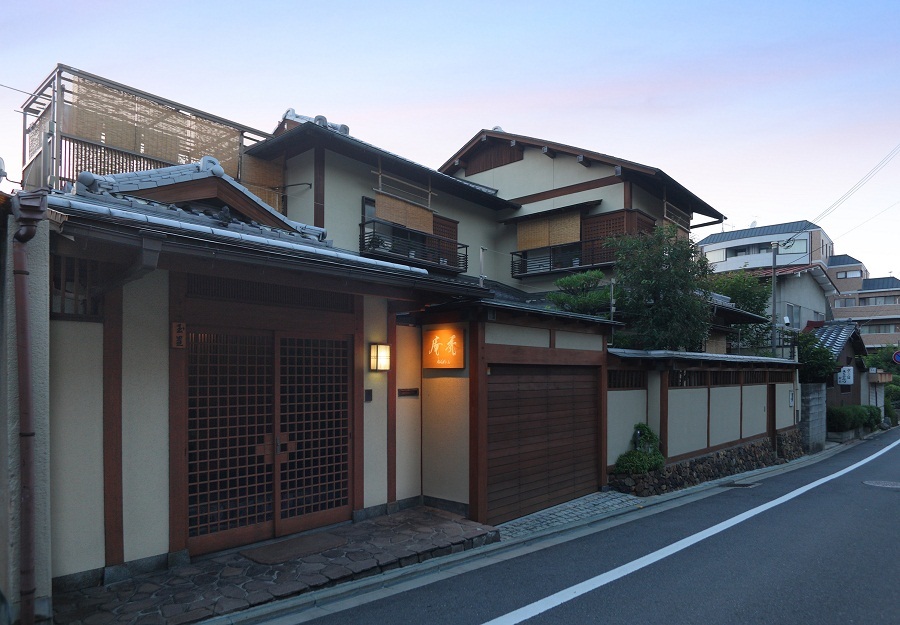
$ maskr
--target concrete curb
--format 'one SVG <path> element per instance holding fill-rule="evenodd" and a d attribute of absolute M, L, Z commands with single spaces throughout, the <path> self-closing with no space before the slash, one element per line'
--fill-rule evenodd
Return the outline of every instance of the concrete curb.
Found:
<path fill-rule="evenodd" d="M 597 525 L 618 517 L 710 491 L 731 483 L 744 483 L 762 480 L 814 464 L 860 444 L 862 439 L 850 443 L 835 445 L 812 456 L 805 456 L 783 464 L 721 478 L 667 494 L 648 497 L 641 504 L 589 517 L 519 537 L 431 560 L 412 566 L 404 567 L 370 577 L 345 583 L 202 621 L 203 625 L 254 625 L 262 623 L 276 624 L 280 618 L 286 623 L 298 623 L 298 612 L 317 607 L 324 607 L 382 590 L 396 589 L 404 584 L 428 575 L 460 569 L 466 561 L 502 556 L 533 543 L 541 543 L 553 538 Z M 865 440 L 876 437 L 884 431 L 877 431 L 867 436 Z"/>

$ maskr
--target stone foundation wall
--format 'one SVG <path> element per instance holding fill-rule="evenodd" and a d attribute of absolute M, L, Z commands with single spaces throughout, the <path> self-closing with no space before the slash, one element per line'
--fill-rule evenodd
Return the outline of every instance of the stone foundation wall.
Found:
<path fill-rule="evenodd" d="M 666 466 L 657 471 L 642 475 L 613 474 L 609 475 L 609 487 L 620 492 L 643 497 L 662 494 L 724 477 L 779 464 L 795 459 L 803 455 L 801 434 L 796 428 L 777 434 L 778 455 L 774 454 L 769 438 L 756 440 L 751 442 Z"/>

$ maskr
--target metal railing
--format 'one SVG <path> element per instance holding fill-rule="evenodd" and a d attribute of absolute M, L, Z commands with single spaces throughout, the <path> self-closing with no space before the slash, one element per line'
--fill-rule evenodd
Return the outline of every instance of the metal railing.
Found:
<path fill-rule="evenodd" d="M 410 229 L 397 224 L 379 219 L 370 219 L 360 224 L 360 253 L 410 265 L 433 268 L 452 273 L 462 273 L 468 270 L 468 246 L 448 238 Z"/>
<path fill-rule="evenodd" d="M 514 278 L 613 264 L 615 260 L 615 252 L 608 244 L 609 239 L 595 239 L 578 242 L 545 247 L 528 250 L 511 252 L 511 274 Z"/>

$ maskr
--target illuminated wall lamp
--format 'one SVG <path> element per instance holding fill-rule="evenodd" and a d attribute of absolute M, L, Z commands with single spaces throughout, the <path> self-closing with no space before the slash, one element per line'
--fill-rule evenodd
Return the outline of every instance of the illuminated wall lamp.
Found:
<path fill-rule="evenodd" d="M 390 345 L 374 343 L 370 345 L 370 371 L 386 371 L 390 370 Z"/>

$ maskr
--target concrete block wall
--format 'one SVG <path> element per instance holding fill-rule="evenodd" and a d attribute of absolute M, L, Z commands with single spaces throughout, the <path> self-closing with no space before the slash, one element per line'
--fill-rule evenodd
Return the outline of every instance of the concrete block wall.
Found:
<path fill-rule="evenodd" d="M 818 453 L 824 449 L 826 437 L 826 391 L 824 382 L 816 384 L 801 384 L 801 419 L 799 425 L 803 448 L 806 453 Z"/>

